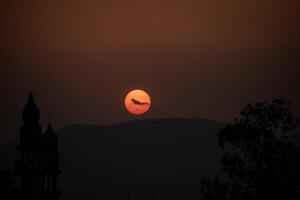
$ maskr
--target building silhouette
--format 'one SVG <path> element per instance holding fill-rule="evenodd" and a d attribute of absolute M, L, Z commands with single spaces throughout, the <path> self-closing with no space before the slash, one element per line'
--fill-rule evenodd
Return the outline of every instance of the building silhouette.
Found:
<path fill-rule="evenodd" d="M 47 129 L 43 135 L 42 133 L 42 129 L 39 123 L 40 113 L 38 108 L 34 100 L 32 93 L 30 91 L 28 100 L 23 111 L 23 123 L 20 129 L 19 146 L 18 144 L 17 149 L 20 153 L 20 157 L 16 162 L 15 166 L 17 175 L 21 178 L 22 195 L 24 200 L 55 200 L 59 198 L 61 194 L 57 186 L 58 176 L 61 172 L 59 168 L 59 153 L 57 149 L 57 136 L 53 129 L 51 124 L 49 124 Z"/>
<path fill-rule="evenodd" d="M 148 193 L 147 200 L 155 200 L 155 196 L 154 185 L 152 185 L 152 190 Z"/>

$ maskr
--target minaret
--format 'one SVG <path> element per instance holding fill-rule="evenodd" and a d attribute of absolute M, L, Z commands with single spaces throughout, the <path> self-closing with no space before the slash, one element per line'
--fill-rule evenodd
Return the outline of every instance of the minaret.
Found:
<path fill-rule="evenodd" d="M 39 122 L 40 113 L 32 94 L 30 91 L 28 100 L 23 111 L 23 123 L 20 129 L 19 145 L 17 146 L 17 150 L 21 152 L 21 157 L 15 162 L 15 170 L 18 176 L 20 176 L 22 183 L 23 200 L 55 200 L 59 198 L 61 192 L 57 190 L 57 177 L 60 173 L 59 166 L 59 154 L 57 148 L 57 137 L 50 123 L 46 132 L 42 136 L 42 131 Z"/>
<path fill-rule="evenodd" d="M 58 175 L 62 172 L 59 168 L 59 153 L 57 149 L 57 136 L 52 127 L 51 123 L 49 123 L 46 131 L 42 136 L 42 164 L 43 174 L 41 178 L 42 182 L 41 186 L 43 195 L 43 199 L 47 199 L 51 200 L 58 199 L 61 193 L 57 188 L 57 181 Z"/>
<path fill-rule="evenodd" d="M 38 108 L 34 100 L 33 95 L 30 91 L 28 100 L 23 110 L 22 119 L 23 117 L 23 124 L 20 129 L 20 135 L 19 144 L 17 148 L 19 150 L 24 153 L 21 157 L 25 160 L 28 160 L 31 156 L 29 153 L 38 149 L 40 143 L 41 135 L 41 126 L 39 125 L 39 121 L 40 113 Z"/>
<path fill-rule="evenodd" d="M 20 133 L 19 144 L 16 149 L 21 152 L 21 158 L 17 160 L 16 165 L 16 171 L 22 179 L 22 186 L 25 200 L 40 200 L 40 156 L 41 148 L 40 144 L 41 140 L 41 127 L 39 123 L 40 112 L 34 100 L 32 93 L 30 91 L 28 100 L 23 111 L 23 123 L 20 129 Z"/>

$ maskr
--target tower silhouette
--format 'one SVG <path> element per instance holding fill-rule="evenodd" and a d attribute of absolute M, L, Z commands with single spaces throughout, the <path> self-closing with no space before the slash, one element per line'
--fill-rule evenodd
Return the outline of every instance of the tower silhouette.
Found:
<path fill-rule="evenodd" d="M 24 200 L 54 200 L 60 198 L 61 192 L 57 190 L 57 177 L 61 172 L 59 168 L 59 154 L 57 150 L 57 138 L 56 134 L 53 130 L 50 123 L 46 131 L 43 135 L 42 133 L 42 129 L 39 123 L 40 113 L 38 108 L 34 100 L 32 93 L 30 91 L 28 100 L 23 111 L 23 123 L 20 129 L 19 146 L 18 144 L 17 149 L 21 154 L 20 158 L 16 162 L 16 173 L 21 177 L 22 183 L 21 183 Z"/>
<path fill-rule="evenodd" d="M 155 192 L 154 189 L 154 185 L 152 185 L 152 190 L 148 193 L 147 200 L 155 200 L 155 194 L 154 196 Z"/>
<path fill-rule="evenodd" d="M 41 158 L 42 164 L 42 169 L 41 180 L 42 192 L 43 199 L 50 199 L 48 200 L 56 199 L 59 197 L 60 193 L 57 189 L 57 181 L 58 175 L 62 172 L 59 168 L 59 154 L 57 150 L 57 137 L 56 133 L 52 130 L 52 126 L 49 122 L 46 132 L 42 135 L 42 160 Z"/>

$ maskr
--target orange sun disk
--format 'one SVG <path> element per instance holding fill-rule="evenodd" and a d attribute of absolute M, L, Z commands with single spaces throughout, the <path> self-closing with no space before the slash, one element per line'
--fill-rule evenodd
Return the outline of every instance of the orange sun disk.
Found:
<path fill-rule="evenodd" d="M 128 112 L 135 115 L 140 115 L 145 113 L 150 109 L 151 105 L 151 99 L 148 93 L 142 90 L 138 89 L 137 90 L 133 90 L 127 94 L 126 98 L 125 99 L 125 106 Z"/>

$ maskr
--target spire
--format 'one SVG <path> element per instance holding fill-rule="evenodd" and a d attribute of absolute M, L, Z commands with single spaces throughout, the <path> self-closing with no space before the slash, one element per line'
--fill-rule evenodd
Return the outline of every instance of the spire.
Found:
<path fill-rule="evenodd" d="M 52 125 L 53 124 L 49 123 L 47 129 L 43 135 L 42 136 L 42 143 L 45 149 L 45 150 L 53 152 L 56 152 L 57 150 L 57 136 L 55 132 L 52 127 Z"/>
<path fill-rule="evenodd" d="M 46 134 L 51 134 L 55 133 L 52 127 L 52 124 L 50 123 L 48 123 L 48 126 L 46 131 L 45 134 L 48 133 Z"/>
<path fill-rule="evenodd" d="M 53 113 L 49 112 L 49 123 L 52 123 L 52 114 Z"/>
<path fill-rule="evenodd" d="M 24 108 L 23 113 L 23 124 L 26 126 L 34 126 L 39 124 L 39 120 L 40 114 L 39 110 L 35 102 L 33 97 L 33 93 L 31 91 L 29 94 L 28 100 Z"/>
<path fill-rule="evenodd" d="M 52 127 L 52 125 L 53 124 L 49 123 L 46 131 L 43 135 L 44 139 L 45 138 L 55 137 L 56 139 L 56 134 Z"/>

